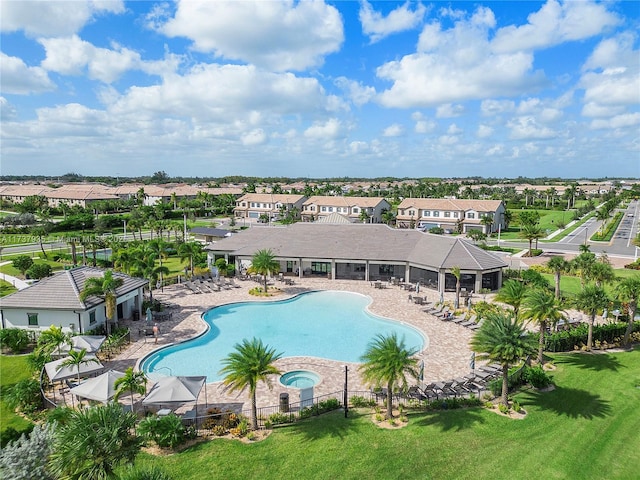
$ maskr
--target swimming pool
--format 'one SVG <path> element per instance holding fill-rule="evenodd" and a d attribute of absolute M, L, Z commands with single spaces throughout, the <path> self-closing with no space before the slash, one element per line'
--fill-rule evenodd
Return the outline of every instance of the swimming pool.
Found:
<path fill-rule="evenodd" d="M 349 292 L 332 291 L 309 292 L 284 301 L 235 303 L 212 308 L 203 314 L 203 319 L 209 326 L 209 331 L 197 338 L 160 349 L 143 359 L 140 368 L 152 377 L 154 373 L 164 375 L 206 375 L 209 383 L 223 379 L 218 373 L 222 366 L 221 362 L 233 349 L 234 345 L 246 338 L 256 337 L 285 357 L 305 356 L 322 358 L 344 362 L 358 362 L 370 341 L 378 334 L 386 335 L 396 332 L 408 348 L 423 349 L 427 343 L 426 337 L 416 329 L 398 322 L 372 315 L 365 309 L 372 299 L 363 295 Z"/>

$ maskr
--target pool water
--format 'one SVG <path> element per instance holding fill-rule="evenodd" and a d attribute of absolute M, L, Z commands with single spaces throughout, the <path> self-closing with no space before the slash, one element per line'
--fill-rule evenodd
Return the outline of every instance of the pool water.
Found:
<path fill-rule="evenodd" d="M 222 367 L 222 360 L 244 339 L 259 338 L 266 344 L 284 357 L 317 357 L 344 362 L 359 362 L 369 343 L 379 334 L 386 335 L 396 332 L 399 338 L 404 339 L 406 347 L 421 350 L 425 347 L 427 340 L 416 328 L 370 314 L 365 308 L 372 301 L 369 297 L 356 293 L 333 291 L 321 291 L 303 294 L 287 300 L 272 302 L 246 302 L 230 304 L 212 308 L 203 314 L 203 318 L 211 328 L 207 333 L 197 338 L 161 349 L 151 354 L 143 360 L 140 368 L 153 378 L 153 374 L 188 376 L 193 375 L 206 375 L 209 382 L 223 380 L 219 372 Z"/>
<path fill-rule="evenodd" d="M 299 388 L 307 388 L 312 387 L 319 383 L 320 377 L 317 373 L 306 370 L 297 370 L 293 371 L 290 371 L 280 376 L 280 383 L 285 386 Z"/>

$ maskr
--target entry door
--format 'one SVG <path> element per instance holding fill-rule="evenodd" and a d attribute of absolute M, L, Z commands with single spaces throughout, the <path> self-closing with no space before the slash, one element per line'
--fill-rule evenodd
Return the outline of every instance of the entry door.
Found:
<path fill-rule="evenodd" d="M 123 311 L 123 304 L 121 303 L 117 305 L 117 319 L 119 320 L 124 318 Z"/>

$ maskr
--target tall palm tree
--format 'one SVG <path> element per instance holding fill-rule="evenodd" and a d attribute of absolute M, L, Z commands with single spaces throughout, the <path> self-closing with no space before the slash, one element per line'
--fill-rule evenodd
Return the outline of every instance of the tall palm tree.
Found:
<path fill-rule="evenodd" d="M 275 260 L 275 256 L 270 249 L 260 249 L 253 255 L 251 267 L 257 274 L 263 275 L 264 279 L 264 286 L 265 294 L 267 291 L 267 285 L 268 275 L 279 272 L 280 268 L 280 263 Z"/>
<path fill-rule="evenodd" d="M 571 261 L 571 269 L 579 274 L 581 281 L 581 287 L 584 288 L 591 268 L 596 262 L 596 257 L 593 253 L 588 250 L 583 251 Z"/>
<path fill-rule="evenodd" d="M 180 261 L 189 260 L 190 264 L 190 269 L 191 275 L 193 275 L 194 269 L 194 262 L 202 252 L 202 245 L 197 242 L 187 242 L 179 245 L 178 250 L 177 250 L 180 260 Z"/>
<path fill-rule="evenodd" d="M 596 286 L 601 287 L 605 283 L 611 283 L 615 281 L 616 277 L 613 268 L 609 263 L 599 261 L 595 261 L 590 267 L 586 275 L 587 279 L 595 282 Z"/>
<path fill-rule="evenodd" d="M 80 479 L 109 479 L 116 478 L 115 471 L 120 464 L 132 464 L 143 443 L 143 439 L 134 434 L 136 416 L 132 413 L 125 413 L 119 404 L 109 404 L 87 409 L 73 410 L 68 421 L 59 425 L 55 432 L 53 452 L 50 457 L 50 465 L 56 478 Z"/>
<path fill-rule="evenodd" d="M 494 300 L 505 303 L 513 307 L 515 316 L 518 316 L 519 309 L 526 292 L 526 288 L 523 282 L 515 280 L 508 280 L 503 283 L 502 287 L 498 292 Z"/>
<path fill-rule="evenodd" d="M 460 267 L 456 266 L 455 266 L 451 268 L 451 270 L 452 275 L 456 278 L 456 289 L 455 304 L 455 308 L 459 307 L 460 292 L 461 284 L 461 272 Z"/>
<path fill-rule="evenodd" d="M 485 358 L 500 364 L 502 368 L 502 395 L 501 402 L 508 407 L 508 373 L 510 367 L 534 352 L 536 348 L 535 340 L 526 330 L 520 321 L 514 316 L 507 312 L 488 312 L 481 327 L 477 330 L 470 343 L 472 351 L 480 354 L 478 358 Z"/>
<path fill-rule="evenodd" d="M 600 309 L 601 311 L 608 306 L 610 301 L 604 289 L 595 285 L 586 285 L 578 294 L 575 299 L 575 302 L 578 309 L 589 315 L 587 344 L 586 346 L 587 350 L 591 350 L 593 335 L 593 327 L 596 315 Z"/>
<path fill-rule="evenodd" d="M 417 379 L 419 375 L 417 364 L 418 360 L 413 356 L 417 353 L 417 349 L 407 349 L 404 339 L 400 340 L 395 332 L 387 336 L 379 334 L 371 341 L 361 359 L 363 363 L 359 368 L 365 383 L 375 386 L 386 384 L 387 390 L 386 406 L 387 410 L 386 415 L 387 419 L 392 419 L 392 394 L 396 385 L 406 390 L 407 384 L 407 374 Z"/>
<path fill-rule="evenodd" d="M 616 298 L 626 305 L 628 313 L 628 324 L 624 334 L 623 343 L 626 346 L 629 342 L 630 335 L 633 329 L 633 325 L 637 309 L 638 300 L 640 297 L 640 274 L 636 274 L 620 281 L 616 288 Z"/>
<path fill-rule="evenodd" d="M 106 334 L 110 335 L 109 326 L 109 322 L 115 315 L 117 300 L 117 290 L 124 282 L 122 278 L 114 277 L 112 270 L 107 270 L 102 277 L 91 277 L 86 279 L 83 289 L 80 293 L 79 297 L 82 302 L 90 296 L 96 296 L 104 300 L 105 304 L 106 322 Z"/>
<path fill-rule="evenodd" d="M 234 346 L 235 350 L 222 360 L 223 367 L 219 373 L 225 376 L 222 383 L 229 392 L 242 391 L 248 388 L 251 402 L 252 421 L 252 429 L 257 430 L 257 416 L 256 389 L 259 382 L 263 381 L 271 388 L 269 375 L 277 375 L 281 373 L 273 364 L 282 357 L 282 353 L 277 353 L 272 349 L 262 343 L 260 339 L 254 337 L 250 340 L 245 339 L 240 343 Z"/>
<path fill-rule="evenodd" d="M 134 410 L 134 393 L 142 395 L 146 392 L 147 377 L 143 371 L 134 372 L 133 367 L 128 367 L 125 372 L 125 375 L 115 381 L 114 386 L 116 389 L 116 393 L 114 398 L 116 401 L 126 392 L 130 392 L 131 406 L 132 413 Z"/>
<path fill-rule="evenodd" d="M 542 365 L 544 360 L 543 354 L 544 350 L 544 337 L 548 321 L 555 325 L 563 316 L 558 300 L 555 295 L 547 290 L 537 288 L 527 292 L 522 303 L 523 310 L 522 315 L 523 318 L 532 320 L 539 325 L 539 330 L 538 363 Z"/>
<path fill-rule="evenodd" d="M 82 349 L 78 351 L 76 350 L 70 350 L 67 358 L 58 365 L 58 370 L 59 370 L 65 367 L 75 367 L 77 374 L 77 382 L 80 383 L 80 368 L 82 364 L 91 363 L 99 363 L 96 357 L 86 357 L 87 353 L 86 349 Z"/>
<path fill-rule="evenodd" d="M 554 256 L 546 264 L 548 268 L 552 270 L 554 274 L 555 284 L 555 295 L 556 299 L 560 299 L 560 281 L 562 273 L 568 272 L 570 268 L 570 263 L 561 256 Z"/>
<path fill-rule="evenodd" d="M 536 240 L 536 241 L 543 236 L 541 228 L 536 224 L 528 224 L 523 226 L 519 236 L 529 241 L 529 250 L 528 255 L 532 257 L 532 249 L 533 241 Z"/>

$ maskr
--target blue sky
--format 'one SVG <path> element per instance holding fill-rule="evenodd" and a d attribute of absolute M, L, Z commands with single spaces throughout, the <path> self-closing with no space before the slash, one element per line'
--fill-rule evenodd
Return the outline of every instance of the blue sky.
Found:
<path fill-rule="evenodd" d="M 1 0 L 0 39 L 1 174 L 59 175 L 70 172 L 86 175 L 139 176 L 162 170 L 173 176 L 219 176 L 232 175 L 310 177 L 448 177 L 483 176 L 640 177 L 640 1 L 455 2 L 205 1 L 154 2 Z"/>

